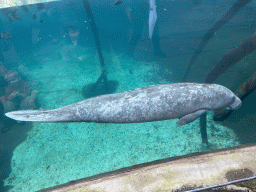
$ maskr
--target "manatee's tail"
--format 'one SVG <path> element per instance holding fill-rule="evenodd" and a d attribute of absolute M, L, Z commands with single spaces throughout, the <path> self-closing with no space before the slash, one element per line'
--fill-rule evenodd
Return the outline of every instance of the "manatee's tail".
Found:
<path fill-rule="evenodd" d="M 26 110 L 9 112 L 5 114 L 8 117 L 18 121 L 25 121 L 42 122 L 63 122 L 72 121 L 70 118 L 71 114 L 66 112 L 64 112 L 59 109 L 55 109 L 53 110 Z"/>

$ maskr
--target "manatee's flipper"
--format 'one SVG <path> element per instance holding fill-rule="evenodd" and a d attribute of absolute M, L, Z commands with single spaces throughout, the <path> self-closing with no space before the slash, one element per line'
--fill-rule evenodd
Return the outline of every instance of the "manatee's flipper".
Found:
<path fill-rule="evenodd" d="M 199 110 L 193 113 L 191 113 L 180 118 L 177 122 L 178 125 L 185 125 L 195 120 L 208 111 L 210 110 L 203 109 L 201 110 Z"/>
<path fill-rule="evenodd" d="M 67 113 L 62 111 L 62 113 L 59 109 L 55 109 L 53 110 L 26 110 L 9 112 L 5 114 L 8 117 L 18 121 L 24 121 L 43 122 L 58 122 L 73 121 L 71 120 L 70 119 L 70 114 Z"/>

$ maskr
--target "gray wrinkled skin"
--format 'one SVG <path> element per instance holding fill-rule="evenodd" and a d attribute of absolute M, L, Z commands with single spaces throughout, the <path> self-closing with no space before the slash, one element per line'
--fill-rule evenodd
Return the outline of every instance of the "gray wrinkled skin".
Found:
<path fill-rule="evenodd" d="M 186 124 L 194 120 L 204 113 L 210 110 L 214 110 L 224 108 L 231 110 L 238 109 L 241 105 L 241 100 L 235 96 L 233 92 L 223 86 L 215 84 L 182 83 L 181 83 L 176 83 L 172 84 L 164 84 L 145 87 L 121 93 L 105 95 L 92 98 L 54 110 L 39 110 L 17 111 L 6 113 L 7 116 L 16 120 L 25 121 L 50 122 L 86 122 L 109 123 L 135 123 L 157 121 L 179 118 L 186 116 L 191 116 L 194 118 L 179 124 Z"/>

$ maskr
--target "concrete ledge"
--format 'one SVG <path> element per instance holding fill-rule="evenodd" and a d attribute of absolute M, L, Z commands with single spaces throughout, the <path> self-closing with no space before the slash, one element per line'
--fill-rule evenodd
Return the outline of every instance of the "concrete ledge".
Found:
<path fill-rule="evenodd" d="M 124 191 L 127 192 L 138 192 L 169 191 L 186 190 L 204 186 L 204 187 L 239 179 L 250 177 L 256 175 L 256 144 L 252 145 L 246 145 L 230 149 L 220 150 L 213 152 L 198 153 L 185 156 L 165 159 L 121 169 L 115 171 L 94 176 L 95 177 L 86 178 L 74 181 L 58 186 L 46 189 L 41 191 L 49 191 L 62 192 L 66 191 L 79 192 L 91 191 L 118 192 Z M 240 183 L 221 188 L 225 190 L 240 191 L 247 190 L 256 191 L 256 179 L 249 181 Z"/>

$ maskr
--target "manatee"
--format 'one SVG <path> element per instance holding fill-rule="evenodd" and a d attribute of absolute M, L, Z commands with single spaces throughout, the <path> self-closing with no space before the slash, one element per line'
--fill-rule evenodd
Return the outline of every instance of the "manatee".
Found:
<path fill-rule="evenodd" d="M 156 0 L 151 0 L 149 1 L 150 5 L 149 18 L 149 37 L 151 40 L 153 33 L 154 29 L 157 18 L 156 6 L 155 1 Z"/>
<path fill-rule="evenodd" d="M 163 84 L 144 87 L 121 93 L 103 95 L 87 99 L 83 101 L 60 108 L 51 110 L 28 110 L 9 112 L 5 114 L 8 117 L 20 121 L 49 122 L 85 122 L 108 123 L 138 123 L 167 120 L 179 118 L 177 125 L 185 125 L 195 120 L 208 111 L 223 108 L 230 110 L 238 109 L 241 105 L 241 100 L 231 91 L 223 86 L 215 84 L 183 83 L 174 83 L 172 84 Z"/>
<path fill-rule="evenodd" d="M 114 0 L 113 5 L 118 5 L 122 3 L 124 1 L 120 0 Z"/>

